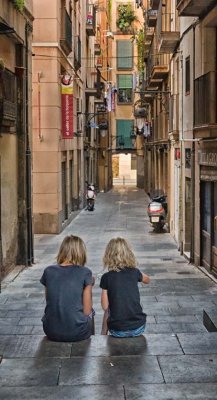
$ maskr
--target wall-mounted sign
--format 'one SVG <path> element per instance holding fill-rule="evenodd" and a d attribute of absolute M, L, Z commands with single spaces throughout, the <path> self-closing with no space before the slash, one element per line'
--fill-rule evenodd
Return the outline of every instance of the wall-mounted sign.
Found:
<path fill-rule="evenodd" d="M 217 151 L 215 152 L 203 151 L 199 151 L 198 156 L 199 164 L 201 165 L 212 166 L 217 167 Z"/>
<path fill-rule="evenodd" d="M 69 75 L 64 75 L 62 78 L 61 83 L 62 83 L 61 87 L 62 109 L 62 137 L 65 139 L 72 139 L 74 135 L 73 132 L 73 81 L 71 76 Z"/>
<path fill-rule="evenodd" d="M 180 148 L 175 148 L 174 157 L 176 161 L 180 160 L 181 156 L 181 153 Z"/>

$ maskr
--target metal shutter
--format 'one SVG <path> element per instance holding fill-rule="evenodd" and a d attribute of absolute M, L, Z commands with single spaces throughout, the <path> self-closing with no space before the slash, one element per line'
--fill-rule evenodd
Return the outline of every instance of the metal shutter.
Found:
<path fill-rule="evenodd" d="M 116 130 L 118 138 L 117 139 L 117 148 L 118 146 L 118 145 L 123 138 L 124 142 L 124 149 L 129 148 L 130 150 L 133 146 L 132 145 L 132 140 L 130 137 L 133 127 L 133 120 L 116 120 Z"/>
<path fill-rule="evenodd" d="M 124 70 L 133 68 L 133 43 L 129 40 L 118 40 L 117 43 L 117 69 L 122 69 Z"/>

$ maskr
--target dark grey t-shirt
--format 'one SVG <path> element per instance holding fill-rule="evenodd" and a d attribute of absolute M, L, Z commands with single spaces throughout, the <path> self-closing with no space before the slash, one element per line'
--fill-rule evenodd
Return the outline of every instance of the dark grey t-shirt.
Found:
<path fill-rule="evenodd" d="M 104 274 L 101 279 L 100 286 L 102 289 L 106 289 L 108 294 L 109 308 L 110 314 L 108 320 L 108 328 L 114 330 L 121 331 L 134 330 L 144 325 L 146 321 L 146 314 L 144 313 L 140 304 L 140 296 L 138 286 L 138 282 L 142 282 L 142 275 L 138 268 L 126 268 L 118 272 L 114 271 L 110 271 Z"/>
<path fill-rule="evenodd" d="M 88 268 L 79 266 L 69 266 L 65 267 L 58 265 L 51 265 L 45 269 L 40 281 L 47 289 L 47 295 L 45 313 L 43 319 L 43 327 L 46 334 L 51 340 L 62 341 L 79 341 L 90 337 L 91 333 L 91 321 L 89 317 L 84 315 L 83 310 L 83 301 L 82 303 L 83 290 L 86 286 L 92 284 L 92 273 Z"/>

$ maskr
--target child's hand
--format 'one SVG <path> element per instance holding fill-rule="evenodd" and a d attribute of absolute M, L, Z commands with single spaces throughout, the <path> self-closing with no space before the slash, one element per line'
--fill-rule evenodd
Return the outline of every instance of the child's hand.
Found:
<path fill-rule="evenodd" d="M 147 284 L 151 281 L 150 280 L 149 276 L 143 273 L 142 274 L 142 283 Z"/>

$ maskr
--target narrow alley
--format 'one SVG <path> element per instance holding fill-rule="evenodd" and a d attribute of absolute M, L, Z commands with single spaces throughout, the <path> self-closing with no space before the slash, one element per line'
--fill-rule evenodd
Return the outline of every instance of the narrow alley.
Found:
<path fill-rule="evenodd" d="M 0 298 L 0 400 L 49 400 L 82 400 L 86 399 L 95 400 L 152 400 L 217 399 L 217 332 L 209 333 L 203 325 L 203 310 L 212 311 L 217 306 L 217 284 L 195 267 L 189 264 L 180 254 L 174 241 L 168 233 L 154 234 L 149 223 L 146 211 L 148 200 L 143 190 L 132 187 L 115 187 L 111 192 L 98 194 L 95 212 L 82 211 L 60 235 L 35 235 L 35 265 L 26 269 L 15 278 L 10 275 L 3 282 Z M 88 253 L 88 267 L 92 269 L 96 282 L 94 289 L 94 306 L 96 313 L 96 335 L 85 341 L 77 343 L 58 343 L 48 341 L 44 335 L 41 320 L 45 304 L 44 289 L 39 280 L 45 267 L 54 262 L 60 244 L 66 234 L 77 234 L 86 242 Z M 106 245 L 110 238 L 121 236 L 129 240 L 135 252 L 141 270 L 152 278 L 150 284 L 140 288 L 142 305 L 148 316 L 145 334 L 137 338 L 119 339 L 99 335 L 103 313 L 101 309 L 99 281 L 102 274 L 102 256 Z"/>

